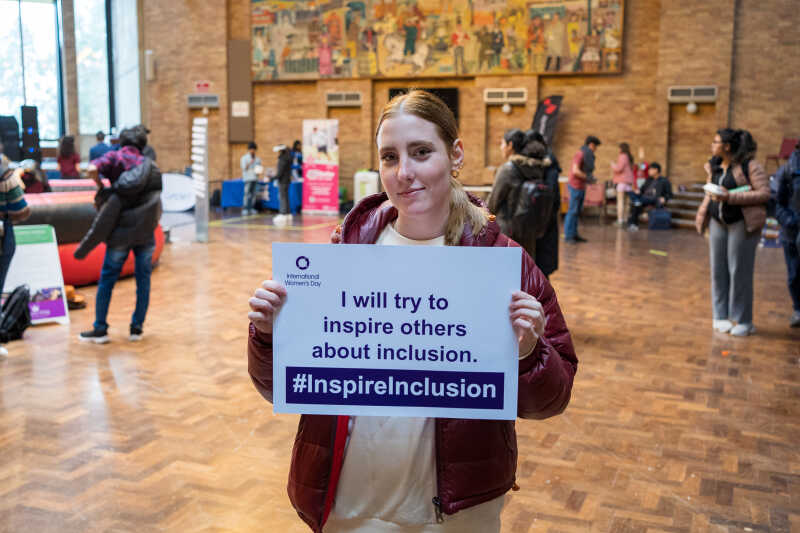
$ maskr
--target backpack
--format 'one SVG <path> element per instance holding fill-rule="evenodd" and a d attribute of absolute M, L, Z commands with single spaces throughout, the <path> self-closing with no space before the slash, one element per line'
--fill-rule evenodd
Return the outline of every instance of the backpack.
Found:
<path fill-rule="evenodd" d="M 510 163 L 520 180 L 517 186 L 513 197 L 516 201 L 512 202 L 513 210 L 511 224 L 512 238 L 519 242 L 526 242 L 526 236 L 530 236 L 534 239 L 539 239 L 545 234 L 550 222 L 557 193 L 545 182 L 543 167 L 534 167 L 537 171 L 534 178 L 526 180 L 517 166 L 514 162 Z"/>
<path fill-rule="evenodd" d="M 650 211 L 648 215 L 648 228 L 652 230 L 670 230 L 672 226 L 671 212 L 664 208 L 657 208 Z"/>
<path fill-rule="evenodd" d="M 25 285 L 21 285 L 15 288 L 3 305 L 0 314 L 0 342 L 5 343 L 14 340 L 21 339 L 24 331 L 31 324 L 30 309 L 29 311 L 30 293 L 29 288 Z"/>

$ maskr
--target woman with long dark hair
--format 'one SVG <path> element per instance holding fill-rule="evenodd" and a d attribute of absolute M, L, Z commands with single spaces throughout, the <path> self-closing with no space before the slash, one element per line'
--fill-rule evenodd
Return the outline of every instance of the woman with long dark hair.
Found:
<path fill-rule="evenodd" d="M 617 217 L 616 225 L 620 226 L 625 226 L 625 211 L 626 199 L 629 193 L 635 189 L 635 179 L 633 170 L 634 160 L 628 143 L 623 142 L 619 144 L 619 155 L 616 163 L 612 162 L 611 165 L 613 173 L 613 183 L 615 184 L 617 199 L 616 201 Z"/>
<path fill-rule="evenodd" d="M 488 210 L 497 217 L 497 221 L 503 233 L 516 241 L 536 260 L 537 252 L 536 248 L 537 236 L 531 233 L 518 233 L 513 226 L 513 220 L 518 201 L 521 183 L 532 179 L 544 179 L 544 169 L 550 162 L 546 160 L 547 150 L 544 142 L 527 137 L 520 129 L 511 129 L 506 132 L 501 143 L 501 152 L 507 161 L 498 168 L 493 188 L 487 203 Z"/>
<path fill-rule="evenodd" d="M 770 195 L 768 180 L 763 168 L 755 159 L 757 144 L 748 131 L 726 128 L 718 130 L 711 145 L 712 158 L 705 166 L 707 176 L 706 195 L 697 213 L 695 223 L 697 231 L 702 234 L 707 226 L 709 230 L 713 322 L 714 330 L 737 336 L 747 336 L 755 331 L 753 323 L 753 281 L 755 256 L 761 232 L 766 220 L 766 204 Z"/>
<path fill-rule="evenodd" d="M 60 139 L 57 157 L 57 161 L 62 179 L 76 179 L 80 177 L 79 170 L 80 158 L 79 154 L 75 151 L 75 142 L 74 137 L 70 135 L 66 135 Z"/>

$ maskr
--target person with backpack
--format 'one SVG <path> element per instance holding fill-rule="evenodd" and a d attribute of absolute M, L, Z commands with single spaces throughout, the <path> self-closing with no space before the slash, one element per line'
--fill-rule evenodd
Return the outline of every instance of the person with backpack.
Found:
<path fill-rule="evenodd" d="M 788 287 L 793 305 L 793 313 L 790 319 L 790 327 L 800 327 L 800 142 L 798 142 L 789 158 L 788 162 L 779 169 L 774 178 L 776 183 L 775 204 L 775 216 L 781 226 L 781 243 L 783 247 L 788 276 Z"/>
<path fill-rule="evenodd" d="M 735 336 L 746 336 L 755 332 L 753 321 L 753 281 L 756 251 L 766 219 L 766 205 L 770 196 L 768 180 L 763 168 L 755 159 L 757 144 L 748 131 L 727 128 L 718 130 L 711 145 L 712 159 L 704 166 L 708 176 L 705 197 L 698 210 L 695 221 L 695 227 L 700 234 L 709 228 L 713 329 L 720 332 L 727 332 Z"/>
<path fill-rule="evenodd" d="M 146 144 L 146 138 L 141 129 L 124 129 L 120 134 L 120 150 L 110 151 L 91 163 L 87 171 L 100 188 L 95 198 L 98 212 L 89 230 L 73 254 L 78 259 L 82 259 L 101 242 L 106 242 L 106 252 L 97 291 L 94 323 L 92 329 L 80 333 L 78 340 L 100 344 L 109 343 L 107 317 L 112 291 L 124 264 L 132 250 L 135 258 L 136 302 L 129 329 L 129 341 L 141 340 L 143 333 L 143 325 L 149 302 L 150 280 L 155 242 L 154 232 L 161 216 L 161 174 L 154 161 L 141 155 L 140 148 Z M 99 173 L 111 181 L 111 188 L 104 188 Z"/>
<path fill-rule="evenodd" d="M 2 225 L 0 229 L 2 241 L 2 253 L 0 257 L 0 292 L 4 291 L 5 282 L 11 262 L 16 249 L 16 242 L 12 223 L 22 221 L 29 217 L 31 211 L 25 199 L 20 175 L 22 169 L 15 171 L 11 169 L 4 163 L 0 163 L 0 216 L 2 216 Z M 0 346 L 0 355 L 4 356 L 9 354 L 4 347 Z"/>
<path fill-rule="evenodd" d="M 487 204 L 489 211 L 496 216 L 502 232 L 520 244 L 532 258 L 536 259 L 536 241 L 543 236 L 549 225 L 553 206 L 552 195 L 540 187 L 547 188 L 545 181 L 545 169 L 551 162 L 546 159 L 547 149 L 543 142 L 533 139 L 527 140 L 524 133 L 517 129 L 507 130 L 501 143 L 501 152 L 508 160 L 498 169 L 494 185 Z M 540 195 L 548 195 L 540 204 L 536 202 Z"/>

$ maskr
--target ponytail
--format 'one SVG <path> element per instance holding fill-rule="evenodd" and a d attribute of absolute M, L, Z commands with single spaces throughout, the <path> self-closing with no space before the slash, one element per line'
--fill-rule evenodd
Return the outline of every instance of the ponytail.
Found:
<path fill-rule="evenodd" d="M 726 128 L 716 131 L 724 145 L 727 144 L 730 148 L 730 159 L 732 163 L 742 165 L 747 161 L 754 158 L 757 148 L 757 144 L 749 131 L 743 129 L 735 130 L 730 128 Z"/>
<path fill-rule="evenodd" d="M 458 246 L 460 243 L 465 223 L 469 225 L 473 235 L 478 235 L 484 228 L 487 224 L 489 217 L 489 213 L 484 209 L 472 203 L 458 180 L 452 177 L 450 179 L 450 210 L 445 229 L 445 245 L 450 246 Z"/>

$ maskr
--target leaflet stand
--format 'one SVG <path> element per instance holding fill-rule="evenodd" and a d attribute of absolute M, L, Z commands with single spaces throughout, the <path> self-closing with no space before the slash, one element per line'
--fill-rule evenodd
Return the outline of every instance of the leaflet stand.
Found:
<path fill-rule="evenodd" d="M 191 152 L 193 185 L 196 199 L 195 205 L 196 237 L 196 242 L 208 242 L 209 203 L 208 198 L 208 119 L 204 117 L 193 118 Z"/>

